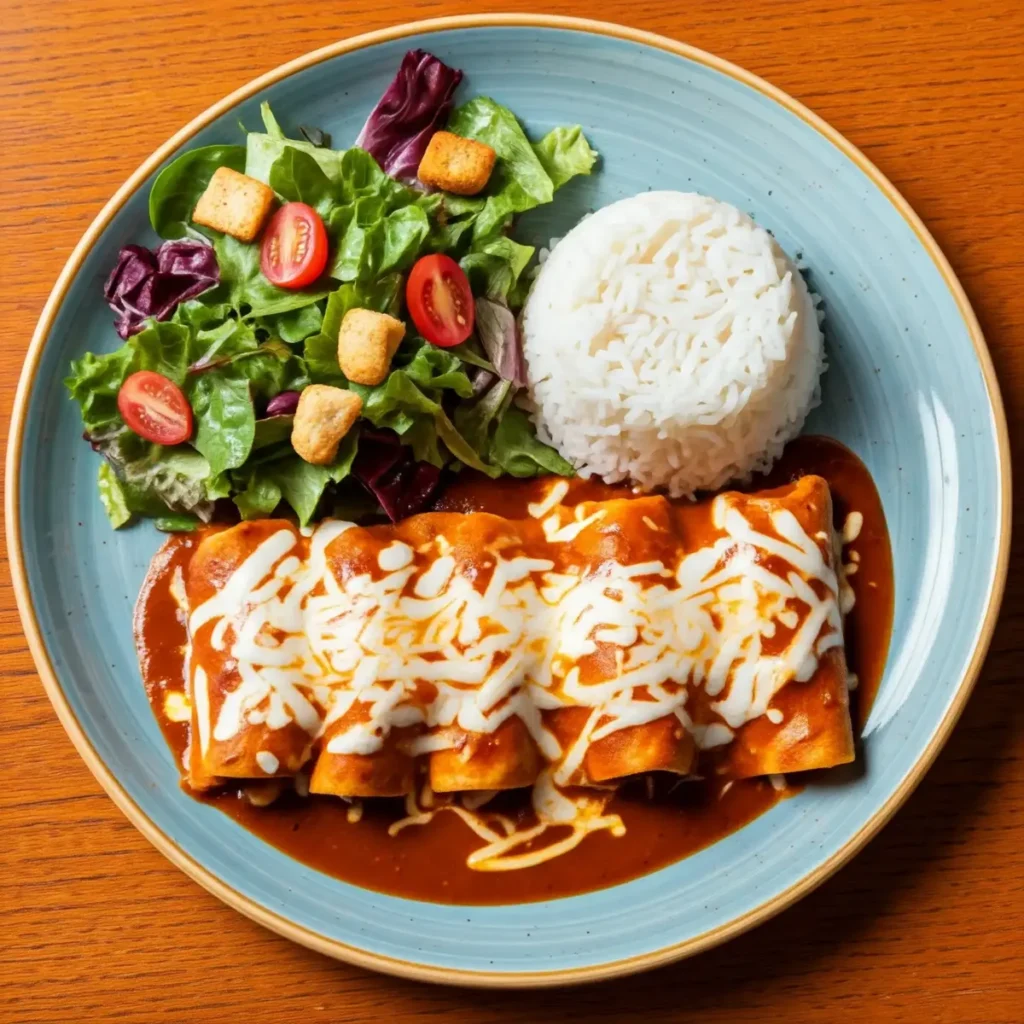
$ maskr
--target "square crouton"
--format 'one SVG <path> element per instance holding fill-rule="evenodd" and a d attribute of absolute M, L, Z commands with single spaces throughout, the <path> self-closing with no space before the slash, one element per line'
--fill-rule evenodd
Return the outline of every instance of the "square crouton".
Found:
<path fill-rule="evenodd" d="M 370 386 L 380 384 L 388 375 L 391 361 L 405 334 L 405 326 L 403 322 L 389 315 L 361 308 L 354 308 L 346 313 L 339 330 L 338 349 L 338 360 L 340 368 L 349 381 Z"/>
<path fill-rule="evenodd" d="M 275 199 L 275 192 L 267 185 L 227 167 L 220 167 L 214 172 L 206 189 L 196 206 L 192 218 L 195 223 L 230 235 L 244 242 L 252 242 L 259 233 Z"/>
<path fill-rule="evenodd" d="M 425 184 L 437 187 L 455 194 L 468 196 L 477 194 L 486 186 L 495 164 L 496 154 L 492 148 L 475 140 L 464 138 L 445 131 L 438 131 L 431 138 L 418 169 L 418 178 Z"/>

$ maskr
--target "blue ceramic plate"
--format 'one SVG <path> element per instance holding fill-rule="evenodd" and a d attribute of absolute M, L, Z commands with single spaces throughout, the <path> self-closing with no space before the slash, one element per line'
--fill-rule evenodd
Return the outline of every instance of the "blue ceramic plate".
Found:
<path fill-rule="evenodd" d="M 1010 486 L 1006 427 L 989 355 L 962 289 L 927 231 L 889 183 L 852 146 L 796 102 L 734 66 L 670 41 L 607 25 L 538 17 L 494 16 L 418 24 L 334 44 L 260 78 L 201 115 L 147 160 L 103 210 L 71 257 L 44 311 L 26 362 L 14 416 L 8 464 L 8 538 L 22 618 L 44 685 L 79 751 L 117 804 L 172 862 L 239 910 L 301 943 L 366 966 L 425 979 L 485 985 L 560 983 L 626 973 L 687 955 L 737 934 L 805 894 L 856 852 L 894 812 L 930 764 L 964 705 L 991 636 L 1007 566 Z M 146 220 L 148 187 L 159 168 L 185 147 L 237 139 L 237 121 L 259 124 L 258 103 L 268 99 L 283 124 L 319 124 L 341 143 L 353 138 L 410 47 L 425 47 L 466 71 L 465 94 L 488 93 L 515 110 L 535 137 L 558 124 L 580 122 L 601 156 L 600 174 L 568 186 L 542 215 L 526 217 L 521 231 L 534 242 L 562 234 L 587 210 L 648 188 L 698 190 L 747 209 L 793 254 L 802 254 L 827 307 L 829 363 L 823 402 L 809 428 L 839 438 L 866 460 L 883 498 L 895 558 L 896 610 L 888 670 L 866 729 L 863 772 L 845 784 L 805 791 L 708 850 L 640 880 L 585 896 L 520 906 L 459 908 L 402 900 L 351 887 L 286 858 L 222 815 L 185 797 L 139 680 L 131 634 L 132 605 L 159 535 L 145 527 L 114 535 L 95 495 L 96 458 L 80 440 L 79 415 L 60 383 L 71 358 L 118 343 L 100 290 L 121 243 L 157 241 Z"/>

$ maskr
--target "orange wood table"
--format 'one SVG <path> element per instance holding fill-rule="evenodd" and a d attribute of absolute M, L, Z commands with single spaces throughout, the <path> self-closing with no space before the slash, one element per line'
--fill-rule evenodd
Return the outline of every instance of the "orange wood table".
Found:
<path fill-rule="evenodd" d="M 857 859 L 801 904 L 727 946 L 639 978 L 537 994 L 458 991 L 377 977 L 307 952 L 239 917 L 165 862 L 115 809 L 78 757 L 49 708 L 23 640 L 5 563 L 0 590 L 0 1022 L 216 1022 L 482 1021 L 859 1021 L 1015 1022 L 1024 1020 L 1024 703 L 1019 683 L 1024 644 L 1024 548 L 1015 543 L 1004 610 L 981 681 L 946 750 L 909 803 Z M 800 99 L 860 146 L 905 195 L 937 237 L 975 304 L 1004 390 L 1014 445 L 1020 441 L 1024 401 L 1024 7 L 1019 0 L 900 0 L 896 2 L 699 0 L 507 1 L 471 6 L 600 17 L 667 34 L 741 64 Z M 0 405 L 4 434 L 23 354 L 47 293 L 77 239 L 108 197 L 158 144 L 211 103 L 257 74 L 332 40 L 397 22 L 469 11 L 447 0 L 396 3 L 203 0 L 7 0 L 0 10 Z"/>

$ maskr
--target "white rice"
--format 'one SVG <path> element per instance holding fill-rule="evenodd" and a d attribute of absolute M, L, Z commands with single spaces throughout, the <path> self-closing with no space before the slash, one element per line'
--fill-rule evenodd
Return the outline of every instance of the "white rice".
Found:
<path fill-rule="evenodd" d="M 822 336 L 812 299 L 802 278 L 770 235 L 735 207 L 701 195 L 651 191 L 613 204 L 588 217 L 553 247 L 540 268 L 523 311 L 522 326 L 529 381 L 528 402 L 539 436 L 572 462 L 582 476 L 599 476 L 610 482 L 629 479 L 646 489 L 666 488 L 673 497 L 716 488 L 771 466 L 818 400 L 818 382 L 824 367 Z"/>

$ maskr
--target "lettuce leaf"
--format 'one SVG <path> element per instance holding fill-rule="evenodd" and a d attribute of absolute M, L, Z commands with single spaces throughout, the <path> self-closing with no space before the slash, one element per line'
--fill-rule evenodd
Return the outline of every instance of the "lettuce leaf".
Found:
<path fill-rule="evenodd" d="M 333 178 L 340 175 L 340 165 L 343 152 L 316 146 L 304 140 L 287 139 L 275 118 L 268 103 L 264 102 L 260 107 L 266 129 L 265 133 L 249 132 L 246 137 L 244 174 L 269 184 L 271 167 L 282 154 L 285 148 L 289 147 L 311 155 L 329 176 Z"/>
<path fill-rule="evenodd" d="M 336 280 L 368 282 L 383 274 L 406 270 L 423 250 L 432 229 L 427 210 L 419 201 L 420 196 L 387 176 L 368 153 L 358 149 L 345 150 L 327 172 L 313 154 L 288 140 L 279 139 L 280 153 L 268 170 L 268 183 L 284 200 L 303 202 L 315 208 L 325 222 L 331 243 L 332 259 L 327 273 Z"/>
<path fill-rule="evenodd" d="M 352 430 L 343 440 L 335 460 L 330 466 L 315 466 L 304 461 L 289 447 L 268 460 L 256 464 L 246 473 L 240 476 L 241 486 L 234 500 L 243 518 L 257 518 L 270 515 L 282 500 L 286 501 L 294 510 L 302 525 L 306 525 L 314 516 L 328 485 L 340 483 L 350 475 L 359 446 L 359 430 Z"/>
<path fill-rule="evenodd" d="M 277 482 L 268 474 L 255 471 L 250 476 L 239 493 L 234 496 L 233 501 L 243 520 L 264 518 L 272 515 L 282 500 L 283 492 Z"/>
<path fill-rule="evenodd" d="M 65 378 L 64 383 L 71 397 L 79 404 L 84 428 L 87 434 L 93 434 L 121 424 L 121 418 L 117 408 L 117 395 L 124 380 L 132 370 L 136 355 L 133 344 L 125 344 L 112 353 L 98 355 L 93 353 L 86 353 L 81 359 L 72 361 L 69 376 Z"/>
<path fill-rule="evenodd" d="M 129 496 L 126 489 L 117 476 L 109 462 L 104 461 L 100 463 L 98 474 L 98 488 L 101 502 L 113 528 L 117 529 L 129 522 L 133 516 L 133 511 L 129 503 Z"/>
<path fill-rule="evenodd" d="M 493 464 L 509 475 L 523 478 L 532 477 L 548 473 L 571 477 L 574 473 L 573 466 L 549 446 L 541 442 L 536 436 L 533 426 L 524 411 L 513 405 L 508 407 L 497 426 L 490 447 L 490 459 Z"/>
<path fill-rule="evenodd" d="M 494 424 L 501 418 L 511 401 L 514 393 L 511 381 L 499 380 L 472 402 L 462 404 L 455 410 L 454 423 L 466 440 L 483 459 L 491 458 L 491 438 Z"/>
<path fill-rule="evenodd" d="M 444 349 L 431 345 L 421 338 L 413 337 L 395 357 L 395 361 L 401 368 L 400 372 L 404 373 L 414 384 L 428 392 L 432 390 L 452 390 L 459 398 L 468 398 L 473 396 L 472 385 L 459 357 Z"/>
<path fill-rule="evenodd" d="M 321 286 L 307 289 L 291 290 L 277 288 L 264 277 L 260 268 L 260 247 L 256 244 L 247 244 L 227 235 L 220 235 L 213 241 L 226 300 L 241 318 L 264 318 L 294 311 L 318 302 L 329 294 L 329 288 Z"/>
<path fill-rule="evenodd" d="M 218 480 L 211 474 L 209 464 L 200 453 L 185 445 L 168 448 L 145 441 L 123 425 L 105 432 L 89 435 L 90 444 L 107 459 L 109 471 L 100 478 L 101 498 L 111 520 L 123 517 L 124 513 L 155 516 L 170 512 L 191 513 L 206 522 L 212 518 L 214 501 L 218 495 Z"/>
<path fill-rule="evenodd" d="M 422 416 L 432 420 L 440 409 L 440 402 L 431 397 L 418 387 L 404 370 L 395 368 L 381 384 L 372 387 L 358 384 L 349 384 L 350 388 L 360 396 L 363 402 L 362 416 L 376 427 L 390 429 L 401 436 L 412 428 Z"/>
<path fill-rule="evenodd" d="M 246 150 L 243 146 L 215 144 L 186 151 L 165 167 L 158 175 L 150 191 L 148 208 L 151 225 L 158 235 L 165 239 L 179 239 L 196 230 L 208 235 L 213 234 L 210 230 L 192 222 L 192 214 L 199 199 L 206 189 L 213 174 L 219 168 L 225 166 L 240 172 L 245 168 Z"/>
<path fill-rule="evenodd" d="M 370 282 L 383 274 L 407 270 L 423 251 L 431 230 L 429 218 L 421 208 L 411 204 L 385 215 L 372 203 L 361 201 L 352 206 L 335 207 L 327 224 L 334 252 L 328 274 L 339 281 Z"/>
<path fill-rule="evenodd" d="M 558 127 L 549 132 L 544 138 L 533 146 L 534 152 L 556 190 L 577 175 L 590 175 L 597 160 L 597 154 L 590 146 L 584 135 L 580 125 Z"/>
<path fill-rule="evenodd" d="M 216 475 L 240 466 L 246 461 L 252 449 L 255 436 L 255 414 L 248 381 L 237 377 L 202 374 L 187 394 L 193 411 L 195 426 L 191 444 L 206 458 L 211 475 Z"/>
<path fill-rule="evenodd" d="M 460 405 L 455 411 L 454 424 L 474 450 L 491 468 L 491 475 L 506 474 L 522 478 L 548 474 L 573 476 L 574 468 L 552 448 L 539 440 L 526 413 L 512 403 L 516 390 L 510 381 L 498 380 L 486 391 L 470 402 Z"/>
<path fill-rule="evenodd" d="M 495 150 L 498 159 L 486 189 L 482 207 L 476 215 L 473 226 L 473 239 L 480 240 L 495 236 L 510 224 L 513 216 L 552 201 L 555 190 L 576 175 L 590 173 L 597 158 L 578 127 L 557 129 L 533 147 L 512 111 L 487 97 L 476 97 L 454 111 L 448 125 L 448 131 L 482 142 Z"/>
<path fill-rule="evenodd" d="M 99 480 L 101 500 L 113 524 L 124 525 L 134 514 L 154 517 L 177 512 L 208 521 L 215 501 L 232 493 L 227 473 L 245 464 L 259 441 L 264 446 L 288 439 L 292 417 L 272 417 L 257 435 L 256 402 L 266 401 L 283 391 L 302 389 L 309 381 L 303 360 L 279 340 L 259 341 L 253 327 L 215 307 L 186 302 L 170 322 L 153 322 L 114 352 L 103 355 L 87 354 L 73 363 L 65 383 L 72 398 L 79 403 L 88 440 L 107 459 Z M 195 429 L 190 443 L 167 448 L 144 441 L 123 425 L 115 399 L 125 378 L 138 370 L 154 370 L 183 388 L 193 410 Z"/>
<path fill-rule="evenodd" d="M 291 145 L 286 145 L 269 170 L 268 183 L 281 198 L 289 202 L 302 202 L 312 207 L 326 220 L 341 191 L 327 175 L 314 156 Z"/>
<path fill-rule="evenodd" d="M 289 441 L 292 430 L 294 417 L 290 414 L 279 414 L 277 415 L 270 415 L 255 422 L 252 448 L 253 452 Z"/>
<path fill-rule="evenodd" d="M 172 318 L 172 322 L 182 324 L 197 331 L 208 329 L 221 325 L 224 321 L 232 317 L 232 306 L 227 302 L 204 297 L 188 300 L 179 304 Z"/>
<path fill-rule="evenodd" d="M 472 448 L 464 443 L 443 409 L 442 401 L 446 391 L 462 399 L 473 397 L 472 384 L 460 359 L 449 352 L 431 345 L 421 338 L 413 337 L 405 341 L 396 354 L 390 374 L 380 385 L 371 387 L 355 384 L 347 385 L 363 399 L 363 417 L 376 427 L 391 430 L 413 449 L 416 459 L 442 468 L 450 459 L 437 442 L 443 442 L 448 453 L 460 459 L 457 448 L 468 454 L 471 463 L 478 469 Z"/>
<path fill-rule="evenodd" d="M 168 378 L 180 387 L 184 384 L 190 363 L 199 356 L 198 350 L 192 343 L 195 336 L 186 326 L 169 322 L 151 322 L 149 326 L 128 343 L 137 353 L 131 372 L 142 370 L 154 371 Z"/>
<path fill-rule="evenodd" d="M 312 303 L 295 309 L 250 318 L 250 322 L 257 328 L 264 331 L 271 337 L 276 337 L 290 344 L 297 344 L 319 332 L 322 325 L 323 313 L 318 303 Z"/>
<path fill-rule="evenodd" d="M 473 244 L 470 250 L 459 262 L 466 274 L 474 295 L 513 305 L 523 273 L 533 257 L 535 249 L 517 242 L 503 235 Z"/>

